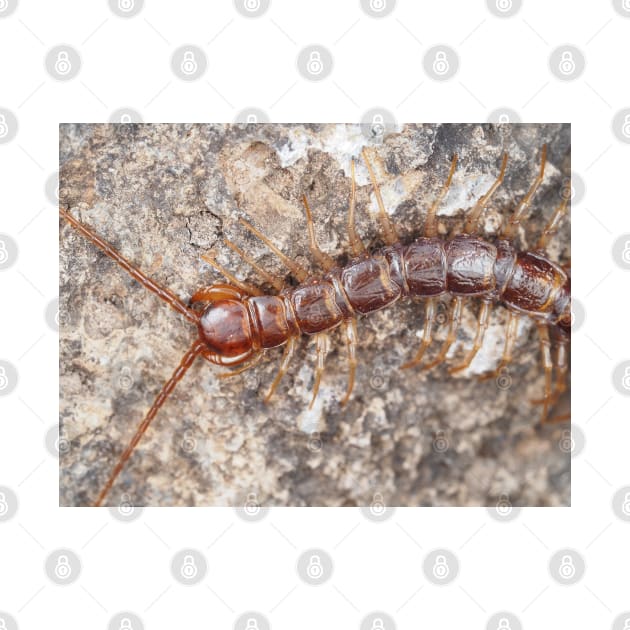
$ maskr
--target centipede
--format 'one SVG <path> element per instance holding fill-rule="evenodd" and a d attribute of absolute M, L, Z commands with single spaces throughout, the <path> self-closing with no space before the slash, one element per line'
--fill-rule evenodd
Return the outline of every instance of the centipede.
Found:
<path fill-rule="evenodd" d="M 417 304 L 423 317 L 418 345 L 400 367 L 412 379 L 414 371 L 428 371 L 443 364 L 456 338 L 465 302 L 474 301 L 479 305 L 474 339 L 461 360 L 447 367 L 448 376 L 466 370 L 482 347 L 492 310 L 497 304 L 507 309 L 504 346 L 498 366 L 481 378 L 496 378 L 512 361 L 518 320 L 525 317 L 533 321 L 538 335 L 544 384 L 538 403 L 541 422 L 566 421 L 566 416 L 550 417 L 550 410 L 567 389 L 571 324 L 570 267 L 553 261 L 545 251 L 563 219 L 569 212 L 570 196 L 563 194 L 532 249 L 519 249 L 515 237 L 519 226 L 526 218 L 546 173 L 547 145 L 539 148 L 537 174 L 494 239 L 485 238 L 479 229 L 480 218 L 503 181 L 510 161 L 507 151 L 500 157 L 494 182 L 465 215 L 464 230 L 454 235 L 439 234 L 437 216 L 458 167 L 458 154 L 452 155 L 446 179 L 427 210 L 421 234 L 403 242 L 397 225 L 387 212 L 369 152 L 366 147 L 351 160 L 347 223 L 348 258 L 341 263 L 321 249 L 317 241 L 313 216 L 306 194 L 302 198 L 309 252 L 318 270 L 313 272 L 281 251 L 263 231 L 241 216 L 238 224 L 277 256 L 295 282 L 290 284 L 265 268 L 225 236 L 222 241 L 260 276 L 266 289 L 240 279 L 219 263 L 213 251 L 202 253 L 201 258 L 225 278 L 194 291 L 187 301 L 152 279 L 76 216 L 72 206 L 59 205 L 60 218 L 146 289 L 185 319 L 192 326 L 192 342 L 135 430 L 93 503 L 97 507 L 104 503 L 132 454 L 169 396 L 198 358 L 224 369 L 217 378 L 233 377 L 254 368 L 271 349 L 284 347 L 275 377 L 261 395 L 269 406 L 282 380 L 290 371 L 299 342 L 304 337 L 314 339 L 316 358 L 310 406 L 315 403 L 324 374 L 332 330 L 341 330 L 347 357 L 347 388 L 338 405 L 343 408 L 352 397 L 359 361 L 359 324 L 362 319 L 404 300 Z M 381 244 L 373 249 L 364 243 L 356 227 L 357 204 L 355 166 L 359 159 L 366 166 L 376 203 Z M 433 343 L 438 302 L 446 296 L 451 299 L 445 324 L 446 336 L 432 360 L 425 359 Z"/>

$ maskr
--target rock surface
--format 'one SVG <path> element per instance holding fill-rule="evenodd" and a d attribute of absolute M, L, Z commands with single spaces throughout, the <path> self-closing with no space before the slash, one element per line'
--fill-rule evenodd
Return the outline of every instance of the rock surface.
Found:
<path fill-rule="evenodd" d="M 478 381 L 478 374 L 495 367 L 502 350 L 506 311 L 500 304 L 494 309 L 484 348 L 469 370 L 450 377 L 445 368 L 460 361 L 474 335 L 478 303 L 472 299 L 465 306 L 457 341 L 445 364 L 427 372 L 397 369 L 417 349 L 423 318 L 423 303 L 399 303 L 359 321 L 358 379 L 350 403 L 340 408 L 347 377 L 346 352 L 339 332 L 334 333 L 319 397 L 309 412 L 315 354 L 313 343 L 305 338 L 271 405 L 261 400 L 277 369 L 282 350 L 277 348 L 252 370 L 230 379 L 217 379 L 220 369 L 199 358 L 151 425 L 107 500 L 111 506 L 126 500 L 138 505 L 242 505 L 250 498 L 263 505 L 369 506 L 379 495 L 388 506 L 495 505 L 502 496 L 515 505 L 568 505 L 570 501 L 570 455 L 565 447 L 568 423 L 539 427 L 539 408 L 529 402 L 541 395 L 543 383 L 535 328 L 525 318 L 520 324 L 514 363 L 501 380 Z M 482 233 L 491 239 L 527 190 L 538 168 L 541 145 L 549 143 L 547 173 L 516 243 L 530 249 L 558 201 L 571 169 L 569 125 L 404 125 L 381 138 L 359 125 L 125 125 L 62 125 L 60 141 L 60 202 L 156 281 L 187 301 L 195 289 L 223 279 L 199 257 L 209 250 L 237 277 L 261 286 L 253 271 L 221 242 L 224 234 L 272 272 L 291 282 L 279 260 L 235 221 L 243 216 L 262 229 L 286 254 L 309 266 L 301 194 L 308 195 L 321 248 L 342 261 L 348 250 L 346 229 L 351 159 L 369 146 L 387 209 L 396 222 L 403 242 L 421 233 L 427 209 L 445 181 L 452 155 L 459 153 L 459 164 L 449 193 L 438 211 L 440 235 L 461 232 L 466 213 L 497 177 L 503 151 L 510 153 L 506 178 L 481 218 Z M 62 221 L 60 241 L 60 431 L 70 446 L 60 459 L 60 503 L 71 507 L 91 503 L 162 385 L 194 339 L 194 329 Z M 380 245 L 375 199 L 361 158 L 357 164 L 357 230 L 371 247 Z M 565 221 L 549 248 L 550 258 L 564 262 L 570 260 L 569 220 Z M 429 357 L 435 354 L 445 336 L 444 324 L 436 330 Z M 444 321 L 449 299 L 444 298 L 437 319 Z"/>

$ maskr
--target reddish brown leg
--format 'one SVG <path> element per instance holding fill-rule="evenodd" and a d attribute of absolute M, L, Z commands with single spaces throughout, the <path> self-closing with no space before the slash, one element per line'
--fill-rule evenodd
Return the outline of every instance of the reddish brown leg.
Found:
<path fill-rule="evenodd" d="M 268 403 L 272 396 L 285 373 L 287 372 L 289 364 L 294 354 L 296 343 L 296 338 L 290 337 L 287 342 L 277 374 L 268 391 L 264 399 L 264 403 Z"/>
<path fill-rule="evenodd" d="M 439 194 L 434 201 L 427 214 L 424 233 L 426 237 L 435 237 L 437 234 L 437 208 L 444 198 L 450 186 L 456 167 L 458 159 L 458 155 L 454 154 L 447 179 Z"/>
<path fill-rule="evenodd" d="M 357 322 L 356 318 L 353 318 L 344 322 L 344 329 L 346 338 L 348 353 L 349 374 L 348 375 L 348 384 L 345 396 L 340 404 L 343 406 L 347 403 L 349 399 L 354 386 L 357 363 L 356 355 L 357 337 Z"/>
<path fill-rule="evenodd" d="M 115 481 L 140 440 L 146 431 L 158 412 L 174 389 L 178 382 L 182 379 L 186 372 L 191 366 L 196 358 L 203 350 L 205 346 L 201 340 L 196 340 L 191 347 L 182 358 L 178 366 L 170 378 L 163 386 L 145 417 L 138 427 L 130 443 L 123 452 L 105 485 L 102 489 L 94 505 L 100 506 L 112 487 Z"/>
<path fill-rule="evenodd" d="M 363 147 L 362 154 L 367 167 L 372 184 L 379 209 L 379 220 L 384 234 L 383 238 L 386 244 L 390 245 L 399 241 L 398 236 L 394 225 L 387 213 L 383 202 L 379 186 L 376 179 L 373 169 L 368 157 L 366 148 Z"/>
<path fill-rule="evenodd" d="M 253 358 L 250 359 L 241 364 L 239 368 L 226 372 L 220 373 L 215 376 L 222 379 L 231 377 L 242 373 L 248 370 L 258 364 L 262 358 L 264 353 L 260 350 L 258 353 L 254 354 Z"/>
<path fill-rule="evenodd" d="M 435 318 L 436 302 L 434 298 L 430 298 L 426 300 L 425 307 L 425 314 L 421 345 L 413 358 L 409 361 L 401 365 L 401 369 L 407 369 L 416 366 L 421 363 L 424 353 L 431 342 L 432 338 L 432 329 Z"/>
<path fill-rule="evenodd" d="M 485 333 L 488 327 L 489 320 L 489 316 L 491 309 L 491 302 L 487 301 L 482 301 L 478 317 L 477 329 L 472 348 L 464 359 L 462 363 L 452 367 L 448 370 L 451 374 L 465 369 L 469 367 L 479 350 L 482 346 Z"/>
<path fill-rule="evenodd" d="M 324 364 L 325 358 L 329 350 L 329 338 L 328 334 L 323 332 L 315 335 L 316 340 L 317 362 L 315 373 L 315 377 L 313 389 L 313 393 L 309 408 L 310 410 L 312 408 L 318 392 L 322 375 L 324 371 Z"/>
<path fill-rule="evenodd" d="M 547 246 L 550 239 L 557 231 L 560 222 L 568 210 L 568 205 L 570 197 L 564 199 L 555 210 L 549 221 L 545 227 L 537 243 L 536 248 L 539 249 L 545 249 Z"/>
<path fill-rule="evenodd" d="M 365 253 L 366 249 L 362 241 L 359 237 L 356 231 L 355 220 L 356 196 L 355 165 L 353 158 L 351 161 L 351 191 L 349 207 L 348 222 L 348 227 L 347 225 L 350 247 L 354 256 L 359 256 Z"/>
<path fill-rule="evenodd" d="M 537 326 L 540 339 L 541 357 L 545 375 L 544 395 L 540 402 L 543 406 L 541 419 L 541 423 L 545 423 L 548 417 L 548 412 L 551 399 L 552 389 L 552 378 L 553 364 L 551 354 L 551 347 L 548 329 L 546 325 L 542 324 Z"/>
<path fill-rule="evenodd" d="M 240 218 L 239 221 L 247 230 L 253 234 L 260 240 L 273 252 L 278 256 L 283 263 L 294 275 L 299 282 L 304 282 L 308 277 L 308 272 L 294 261 L 289 258 L 281 251 L 261 232 L 244 219 Z"/>
<path fill-rule="evenodd" d="M 314 226 L 310 209 L 306 195 L 303 195 L 302 199 L 305 210 L 309 242 L 309 249 L 316 262 L 326 271 L 330 270 L 335 265 L 335 261 L 326 253 L 321 250 L 316 240 Z"/>
<path fill-rule="evenodd" d="M 438 354 L 434 360 L 424 366 L 423 370 L 428 370 L 438 365 L 444 361 L 448 351 L 450 348 L 456 337 L 457 331 L 461 317 L 462 306 L 464 301 L 462 297 L 456 296 L 453 299 L 453 304 L 449 314 L 449 327 L 447 336 Z"/>
<path fill-rule="evenodd" d="M 546 162 L 547 148 L 546 144 L 542 146 L 541 159 L 541 163 L 539 173 L 532 184 L 528 192 L 518 205 L 504 229 L 503 234 L 503 238 L 508 239 L 512 239 L 519 224 L 524 217 L 533 197 L 543 180 Z"/>
<path fill-rule="evenodd" d="M 516 339 L 516 334 L 518 322 L 518 317 L 511 309 L 508 313 L 508 319 L 506 329 L 506 338 L 502 357 L 497 368 L 487 374 L 481 375 L 480 380 L 486 380 L 496 378 L 511 361 L 512 350 Z"/>
<path fill-rule="evenodd" d="M 239 279 L 217 262 L 211 254 L 207 253 L 202 255 L 201 258 L 218 271 L 234 285 L 249 295 L 254 295 L 259 296 L 264 294 L 259 288 Z"/>
<path fill-rule="evenodd" d="M 226 238 L 224 237 L 223 239 L 226 245 L 241 257 L 246 262 L 265 280 L 271 285 L 272 285 L 277 292 L 281 291 L 283 287 L 283 283 L 281 279 L 271 274 L 258 265 L 251 257 L 240 248 Z"/>
<path fill-rule="evenodd" d="M 91 229 L 76 219 L 70 212 L 63 208 L 59 208 L 60 215 L 76 230 L 89 241 L 115 262 L 140 284 L 171 306 L 175 310 L 195 324 L 198 320 L 198 314 L 187 307 L 185 303 L 183 302 L 169 290 L 160 286 L 147 276 L 124 257 L 108 243 L 101 238 Z"/>
<path fill-rule="evenodd" d="M 190 299 L 191 304 L 202 303 L 209 303 L 220 300 L 227 299 L 241 299 L 247 295 L 249 295 L 231 285 L 220 283 L 216 283 L 198 290 L 197 290 Z"/>
<path fill-rule="evenodd" d="M 468 234 L 472 234 L 476 232 L 479 217 L 494 193 L 503 181 L 508 158 L 508 154 L 504 153 L 500 172 L 498 177 L 490 188 L 478 201 L 471 212 L 468 215 L 464 230 Z"/>

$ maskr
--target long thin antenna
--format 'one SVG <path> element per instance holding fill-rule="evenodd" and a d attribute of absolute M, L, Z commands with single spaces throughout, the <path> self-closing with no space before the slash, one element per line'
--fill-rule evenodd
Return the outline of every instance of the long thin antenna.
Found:
<path fill-rule="evenodd" d="M 197 313 L 189 308 L 175 295 L 167 289 L 160 286 L 152 280 L 125 258 L 108 243 L 102 239 L 94 232 L 90 228 L 79 221 L 68 211 L 60 207 L 59 212 L 62 217 L 75 229 L 121 267 L 138 282 L 172 307 L 172 308 L 192 322 L 197 323 L 199 317 Z"/>
<path fill-rule="evenodd" d="M 135 448 L 159 410 L 173 391 L 178 382 L 181 380 L 196 358 L 202 351 L 206 345 L 198 338 L 183 357 L 171 377 L 163 386 L 145 417 L 137 429 L 131 441 L 120 457 L 108 480 L 103 488 L 93 506 L 100 506 L 112 487 L 115 481 Z"/>

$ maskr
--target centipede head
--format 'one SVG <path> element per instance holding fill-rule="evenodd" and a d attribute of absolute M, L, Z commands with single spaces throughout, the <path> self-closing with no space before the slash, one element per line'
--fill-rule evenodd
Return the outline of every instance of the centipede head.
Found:
<path fill-rule="evenodd" d="M 253 342 L 253 337 L 248 310 L 243 300 L 246 294 L 238 288 L 225 284 L 216 284 L 195 293 L 191 299 L 191 304 L 198 304 L 203 307 L 198 324 L 200 339 L 207 345 L 207 351 L 202 354 L 210 361 L 218 365 L 233 366 L 244 362 L 257 352 Z"/>

